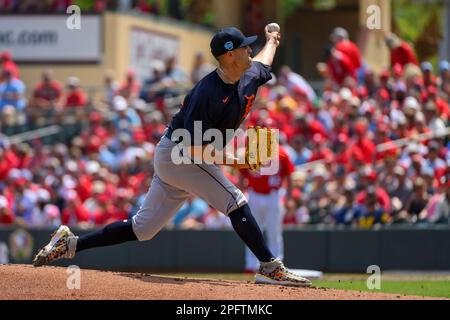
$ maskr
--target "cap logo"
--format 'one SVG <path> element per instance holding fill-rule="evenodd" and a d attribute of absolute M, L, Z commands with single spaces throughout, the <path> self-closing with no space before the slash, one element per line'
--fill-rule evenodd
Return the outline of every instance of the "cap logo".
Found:
<path fill-rule="evenodd" d="M 227 41 L 229 42 L 226 42 L 224 46 L 227 51 L 228 49 L 228 51 L 233 49 L 234 47 L 234 45 L 232 41 Z"/>

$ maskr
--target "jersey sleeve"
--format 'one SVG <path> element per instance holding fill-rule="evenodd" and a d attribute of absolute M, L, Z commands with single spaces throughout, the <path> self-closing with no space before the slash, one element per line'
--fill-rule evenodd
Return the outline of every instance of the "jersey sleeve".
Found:
<path fill-rule="evenodd" d="M 255 90 L 260 86 L 264 85 L 267 82 L 272 79 L 271 71 L 271 67 L 263 64 L 260 62 L 253 62 L 251 67 L 247 70 L 241 79 L 242 86 L 248 87 L 246 86 L 254 87 Z"/>

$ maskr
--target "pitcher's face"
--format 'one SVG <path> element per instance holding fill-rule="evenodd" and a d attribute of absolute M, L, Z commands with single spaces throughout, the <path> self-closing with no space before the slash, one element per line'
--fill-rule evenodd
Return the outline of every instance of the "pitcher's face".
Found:
<path fill-rule="evenodd" d="M 235 63 L 239 68 L 240 69 L 244 71 L 248 69 L 251 65 L 252 64 L 252 60 L 251 56 L 252 50 L 249 46 L 241 48 L 238 48 L 234 50 L 235 58 Z"/>

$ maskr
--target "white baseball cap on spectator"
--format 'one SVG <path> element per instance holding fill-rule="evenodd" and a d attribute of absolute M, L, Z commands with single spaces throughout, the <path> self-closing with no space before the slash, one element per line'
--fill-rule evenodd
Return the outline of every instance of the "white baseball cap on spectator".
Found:
<path fill-rule="evenodd" d="M 328 177 L 328 173 L 326 169 L 322 166 L 318 166 L 313 172 L 313 178 L 320 177 L 327 179 Z"/>
<path fill-rule="evenodd" d="M 306 181 L 307 175 L 305 171 L 301 170 L 299 170 L 295 171 L 292 175 L 292 178 L 293 180 L 297 180 Z"/>
<path fill-rule="evenodd" d="M 62 179 L 63 186 L 67 189 L 74 189 L 77 185 L 77 183 L 73 177 L 69 175 L 64 175 Z"/>
<path fill-rule="evenodd" d="M 449 71 L 450 69 L 450 63 L 448 61 L 444 60 L 439 63 L 439 68 L 440 72 L 447 71 Z"/>
<path fill-rule="evenodd" d="M 421 175 L 425 176 L 434 177 L 434 171 L 432 167 L 426 166 L 422 166 L 421 169 Z"/>
<path fill-rule="evenodd" d="M 65 145 L 61 143 L 59 143 L 53 149 L 56 155 L 65 156 L 68 154 L 68 147 Z"/>
<path fill-rule="evenodd" d="M 411 143 L 407 146 L 406 150 L 409 154 L 414 153 L 419 153 L 420 149 L 418 144 L 416 143 Z"/>
<path fill-rule="evenodd" d="M 72 76 L 67 78 L 67 86 L 72 87 L 78 87 L 80 83 L 80 82 L 79 78 Z"/>
<path fill-rule="evenodd" d="M 397 165 L 394 169 L 393 172 L 394 170 L 394 174 L 402 176 L 404 176 L 406 173 L 405 169 L 401 166 Z"/>
<path fill-rule="evenodd" d="M 97 173 L 100 169 L 100 165 L 97 161 L 93 160 L 90 161 L 89 160 L 86 166 L 86 172 L 91 175 Z"/>
<path fill-rule="evenodd" d="M 113 100 L 113 106 L 115 111 L 123 111 L 127 110 L 128 106 L 128 104 L 125 98 L 121 96 L 115 96 Z"/>
<path fill-rule="evenodd" d="M 70 190 L 69 190 L 65 193 L 64 198 L 65 196 L 66 201 L 73 201 L 77 199 L 78 197 L 78 195 L 76 191 L 72 189 Z"/>
<path fill-rule="evenodd" d="M 354 191 L 356 188 L 356 183 L 353 179 L 349 179 L 344 182 L 344 190 L 349 191 Z"/>
<path fill-rule="evenodd" d="M 433 68 L 432 64 L 428 61 L 424 61 L 426 62 L 422 62 L 421 67 L 422 70 L 425 71 L 432 72 Z"/>
<path fill-rule="evenodd" d="M 1 195 L 0 196 L 0 209 L 5 208 L 7 208 L 8 202 L 6 197 Z"/>
<path fill-rule="evenodd" d="M 36 193 L 37 193 L 37 198 L 39 202 L 49 202 L 51 198 L 51 196 L 48 190 L 41 188 L 39 189 L 38 189 Z"/>
<path fill-rule="evenodd" d="M 165 68 L 165 65 L 163 61 L 159 60 L 153 60 L 150 65 L 150 68 L 154 71 L 160 72 L 164 72 Z"/>
<path fill-rule="evenodd" d="M 78 165 L 75 161 L 71 160 L 70 160 L 66 162 L 65 167 L 68 172 L 77 172 L 78 170 Z"/>
<path fill-rule="evenodd" d="M 414 97 L 410 96 L 405 99 L 404 106 L 405 109 L 411 109 L 414 111 L 419 111 L 420 107 L 418 100 Z"/>
<path fill-rule="evenodd" d="M 44 185 L 48 186 L 50 187 L 59 182 L 57 178 L 53 175 L 49 174 L 51 175 L 46 175 L 45 179 L 44 180 Z"/>
<path fill-rule="evenodd" d="M 339 94 L 342 100 L 345 101 L 350 101 L 352 99 L 353 95 L 350 89 L 346 88 L 342 88 L 339 92 Z"/>

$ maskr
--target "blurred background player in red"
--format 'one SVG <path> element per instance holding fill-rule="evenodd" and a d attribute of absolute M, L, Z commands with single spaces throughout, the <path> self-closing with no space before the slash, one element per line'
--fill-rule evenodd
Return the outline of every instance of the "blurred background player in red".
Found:
<path fill-rule="evenodd" d="M 387 46 L 390 50 L 391 54 L 391 65 L 392 69 L 397 63 L 404 68 L 407 64 L 419 65 L 413 49 L 411 47 L 407 42 L 401 40 L 399 37 L 392 33 L 386 36 L 385 41 Z"/>
<path fill-rule="evenodd" d="M 361 54 L 357 45 L 353 42 L 349 40 L 349 36 L 347 30 L 341 27 L 335 28 L 330 36 L 330 39 L 333 44 L 335 49 L 343 53 L 350 58 L 351 61 L 355 70 L 358 70 L 362 65 L 362 61 Z"/>
<path fill-rule="evenodd" d="M 13 60 L 10 52 L 6 51 L 2 51 L 4 52 L 0 52 L 0 69 L 6 69 L 10 70 L 13 78 L 18 79 L 20 79 L 18 66 L 16 64 Z M 0 77 L 0 83 L 2 79 Z"/>
<path fill-rule="evenodd" d="M 257 222 L 265 236 L 269 248 L 275 257 L 282 259 L 284 250 L 283 237 L 282 232 L 284 211 L 282 199 L 284 195 L 283 188 L 285 187 L 285 204 L 291 198 L 292 186 L 291 174 L 296 170 L 286 151 L 282 146 L 279 146 L 279 168 L 278 173 L 271 175 L 262 175 L 258 172 L 254 172 L 247 169 L 240 170 L 243 180 L 247 182 L 248 194 L 248 202 L 251 209 Z M 246 246 L 245 261 L 245 273 L 253 273 L 258 269 L 259 261 L 250 250 Z"/>

